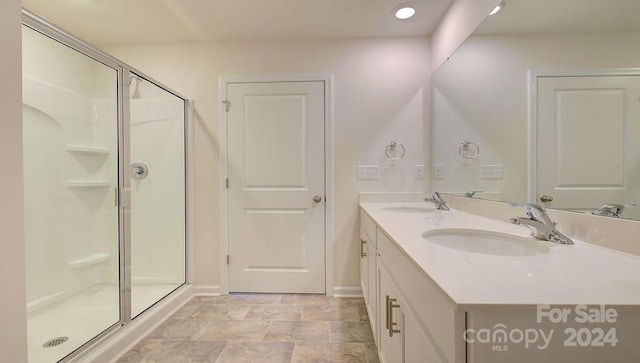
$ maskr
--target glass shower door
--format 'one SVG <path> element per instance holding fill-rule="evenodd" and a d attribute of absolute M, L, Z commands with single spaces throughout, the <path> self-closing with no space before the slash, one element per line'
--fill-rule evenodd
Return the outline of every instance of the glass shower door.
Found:
<path fill-rule="evenodd" d="M 58 361 L 120 321 L 119 216 L 115 192 L 118 182 L 118 86 L 118 71 L 23 25 L 23 125 L 27 299 L 29 360 L 33 362 L 53 362 Z"/>
<path fill-rule="evenodd" d="M 136 316 L 180 286 L 185 283 L 185 135 L 185 101 L 175 95 L 134 73 L 130 73 L 130 125 L 129 129 L 131 172 L 130 188 L 131 192 L 131 238 L 130 249 L 131 293 L 131 317 Z"/>

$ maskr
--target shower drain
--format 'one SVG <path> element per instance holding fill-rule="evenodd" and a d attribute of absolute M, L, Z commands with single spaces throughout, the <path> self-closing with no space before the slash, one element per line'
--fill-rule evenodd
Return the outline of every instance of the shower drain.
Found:
<path fill-rule="evenodd" d="M 68 341 L 69 337 L 64 336 L 62 337 L 57 337 L 49 340 L 44 343 L 43 346 L 44 347 L 46 348 L 53 347 L 60 345 Z"/>

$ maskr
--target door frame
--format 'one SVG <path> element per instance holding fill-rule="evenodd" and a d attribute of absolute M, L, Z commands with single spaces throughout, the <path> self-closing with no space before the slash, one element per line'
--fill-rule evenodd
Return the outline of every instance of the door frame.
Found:
<path fill-rule="evenodd" d="M 537 131 L 538 127 L 537 116 L 537 104 L 538 78 L 549 77 L 586 77 L 609 76 L 640 76 L 640 68 L 602 68 L 568 69 L 560 68 L 558 69 L 530 69 L 527 73 L 528 102 L 527 123 L 527 201 L 531 203 L 537 203 L 537 194 L 538 190 L 537 179 Z"/>
<path fill-rule="evenodd" d="M 333 97 L 333 74 L 298 74 L 296 75 L 273 75 L 223 76 L 219 77 L 218 104 L 219 159 L 219 177 L 218 182 L 220 225 L 219 261 L 220 267 L 220 293 L 224 295 L 229 294 L 229 266 L 226 261 L 229 250 L 228 201 L 228 190 L 226 186 L 226 179 L 228 175 L 228 142 L 227 113 L 223 104 L 227 99 L 227 85 L 235 83 L 315 82 L 324 82 L 325 86 L 324 91 L 325 102 L 324 149 L 325 163 L 324 167 L 325 183 L 325 292 L 327 296 L 332 296 L 334 291 L 333 282 L 334 223 L 334 136 Z"/>

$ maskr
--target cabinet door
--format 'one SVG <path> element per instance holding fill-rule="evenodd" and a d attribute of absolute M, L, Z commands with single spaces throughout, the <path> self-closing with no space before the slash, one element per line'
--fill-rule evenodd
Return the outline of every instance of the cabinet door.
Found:
<path fill-rule="evenodd" d="M 368 241 L 367 236 L 362 227 L 361 226 L 360 233 L 360 282 L 365 304 L 369 305 L 369 275 L 368 277 L 369 269 L 369 257 L 367 251 Z"/>
<path fill-rule="evenodd" d="M 397 300 L 399 293 L 397 288 L 390 276 L 383 263 L 379 263 L 377 268 L 378 272 L 379 286 L 379 315 L 380 329 L 378 347 L 380 359 L 382 363 L 394 363 L 403 362 L 403 342 L 401 332 L 404 321 L 401 310 L 397 308 L 399 304 Z M 390 333 L 391 329 L 395 332 Z M 390 299 L 396 299 L 395 301 Z"/>
<path fill-rule="evenodd" d="M 379 327 L 378 318 L 378 298 L 377 287 L 378 283 L 377 278 L 377 251 L 373 243 L 368 243 L 367 246 L 368 270 L 368 297 L 364 299 L 368 301 L 367 305 L 372 332 L 376 343 L 378 342 L 378 331 Z"/>
<path fill-rule="evenodd" d="M 429 337 L 423 329 L 414 315 L 385 267 L 383 262 L 379 260 L 378 273 L 380 293 L 380 315 L 379 354 L 382 362 L 387 363 L 440 363 L 441 361 L 431 345 Z"/>
<path fill-rule="evenodd" d="M 402 312 L 403 322 L 404 344 L 404 358 L 403 362 L 410 363 L 440 363 L 441 361 L 430 343 L 430 340 L 420 326 L 417 319 L 413 316 L 412 312 L 408 309 L 406 304 L 402 301 L 400 308 Z"/>

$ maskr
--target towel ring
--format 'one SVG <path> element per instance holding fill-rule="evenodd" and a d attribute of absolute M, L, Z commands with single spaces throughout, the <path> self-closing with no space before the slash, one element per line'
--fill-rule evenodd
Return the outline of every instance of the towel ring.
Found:
<path fill-rule="evenodd" d="M 403 144 L 394 142 L 389 142 L 391 143 L 387 145 L 385 149 L 385 153 L 386 157 L 390 160 L 398 160 L 403 159 L 406 153 L 406 150 Z M 401 148 L 401 152 L 400 156 L 392 157 L 389 153 L 393 151 L 397 148 L 395 147 L 399 147 Z"/>
<path fill-rule="evenodd" d="M 461 144 L 459 148 L 459 154 L 462 158 L 467 159 L 475 159 L 479 156 L 480 150 L 476 143 L 465 140 Z M 469 151 L 471 148 L 472 152 L 470 154 Z"/>

